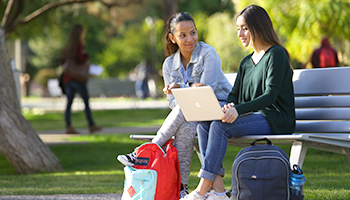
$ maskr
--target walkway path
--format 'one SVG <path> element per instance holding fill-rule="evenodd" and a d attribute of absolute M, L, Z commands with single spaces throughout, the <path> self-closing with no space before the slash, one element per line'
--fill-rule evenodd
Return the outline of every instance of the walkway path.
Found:
<path fill-rule="evenodd" d="M 120 109 L 144 109 L 161 108 L 168 109 L 168 104 L 165 99 L 147 100 L 135 100 L 137 99 L 130 100 L 126 100 L 115 98 L 117 99 L 110 99 L 92 98 L 89 102 L 92 110 L 97 110 Z M 23 99 L 21 102 L 21 106 L 24 111 L 30 109 L 35 112 L 54 111 L 64 111 L 66 104 L 66 98 L 41 98 L 39 99 Z M 84 103 L 80 98 L 76 98 L 72 106 L 72 110 L 84 110 Z"/>
<path fill-rule="evenodd" d="M 39 136 L 42 140 L 45 143 L 49 145 L 68 144 L 68 143 L 72 144 L 73 143 L 85 143 L 83 142 L 73 142 L 68 140 L 68 138 L 73 137 L 75 137 L 81 135 L 85 135 L 89 134 L 87 129 L 76 129 L 82 134 L 65 134 L 65 130 L 61 129 L 63 130 L 59 130 L 39 131 L 37 132 Z M 155 134 L 159 128 L 159 126 L 154 126 L 156 127 L 104 127 L 101 132 L 93 133 L 97 135 L 100 134 L 134 134 L 153 133 Z"/>

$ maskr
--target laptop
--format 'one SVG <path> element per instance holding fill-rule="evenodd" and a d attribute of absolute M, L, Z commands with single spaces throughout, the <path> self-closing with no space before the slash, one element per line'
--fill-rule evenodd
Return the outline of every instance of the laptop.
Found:
<path fill-rule="evenodd" d="M 183 88 L 172 89 L 172 92 L 184 115 L 187 121 L 205 121 L 220 120 L 223 115 L 224 114 L 218 101 L 211 87 L 209 86 L 201 86 L 203 87 Z"/>

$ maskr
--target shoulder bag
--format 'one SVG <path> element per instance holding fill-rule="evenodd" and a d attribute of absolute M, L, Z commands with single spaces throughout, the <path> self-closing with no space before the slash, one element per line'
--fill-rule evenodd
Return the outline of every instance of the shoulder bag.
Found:
<path fill-rule="evenodd" d="M 63 71 L 65 74 L 69 76 L 73 79 L 77 81 L 85 83 L 88 81 L 89 75 L 89 62 L 79 63 L 78 63 L 73 60 L 69 59 L 70 60 L 67 60 L 63 66 L 64 70 Z"/>

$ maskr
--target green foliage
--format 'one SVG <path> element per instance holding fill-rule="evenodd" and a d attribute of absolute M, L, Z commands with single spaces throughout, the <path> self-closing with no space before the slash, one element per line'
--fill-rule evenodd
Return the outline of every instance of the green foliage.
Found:
<path fill-rule="evenodd" d="M 41 37 L 36 37 L 28 41 L 29 48 L 30 48 L 34 55 L 30 56 L 28 61 L 30 65 L 35 66 L 39 69 L 48 68 L 55 68 L 60 65 L 61 61 L 61 55 L 64 43 L 63 44 L 62 36 L 63 34 L 61 30 L 57 27 L 53 27 L 52 29 L 44 28 L 45 36 Z"/>
<path fill-rule="evenodd" d="M 67 40 L 70 29 L 74 23 L 80 23 L 85 25 L 87 29 L 86 40 L 86 49 L 90 54 L 90 62 L 103 65 L 105 70 L 101 77 L 124 77 L 144 58 L 152 64 L 151 37 L 156 37 L 156 49 L 157 61 L 154 68 L 160 71 L 164 58 L 163 45 L 163 37 L 164 23 L 161 19 L 162 13 L 162 1 L 148 0 L 141 7 L 133 6 L 126 8 L 116 9 L 114 14 L 100 3 L 74 4 L 74 6 L 63 6 L 55 9 L 27 24 L 19 26 L 12 36 L 15 37 L 19 36 L 24 39 L 29 38 L 29 45 L 33 53 L 29 60 L 29 66 L 37 68 L 56 68 L 60 66 L 61 51 Z M 222 59 L 222 65 L 225 72 L 235 72 L 241 61 L 252 50 L 243 48 L 236 35 L 234 14 L 238 12 L 246 6 L 252 4 L 257 4 L 263 6 L 269 14 L 281 41 L 290 52 L 293 66 L 297 67 L 308 62 L 313 50 L 318 47 L 323 36 L 329 36 L 331 42 L 340 53 L 345 65 L 350 54 L 350 20 L 347 15 L 350 11 L 350 2 L 343 0 L 330 1 L 326 0 L 317 1 L 311 0 L 300 1 L 290 0 L 280 0 L 270 1 L 264 0 L 238 1 L 234 4 L 228 0 L 195 0 L 191 1 L 179 0 L 178 5 L 179 11 L 189 12 L 194 18 L 198 29 L 199 39 L 215 47 Z M 23 17 L 50 0 L 41 0 L 25 4 L 25 9 L 21 16 Z M 146 25 L 145 19 L 148 15 L 154 19 L 154 29 Z M 125 16 L 120 16 L 124 21 L 118 21 L 118 15 L 125 14 L 126 10 L 135 12 Z"/>
<path fill-rule="evenodd" d="M 205 41 L 209 44 L 215 47 L 217 51 L 221 58 L 223 71 L 227 73 L 230 72 L 237 72 L 239 66 L 242 59 L 249 53 L 242 46 L 237 36 L 237 33 L 235 23 L 232 22 L 231 16 L 227 13 L 215 13 L 208 18 L 207 24 L 211 24 L 207 28 L 206 32 L 207 32 Z"/>
<path fill-rule="evenodd" d="M 248 5 L 255 4 L 259 5 L 266 9 L 282 42 L 288 50 L 291 55 L 293 64 L 300 62 L 304 64 L 308 62 L 314 49 L 319 47 L 322 37 L 328 36 L 333 46 L 345 56 L 342 62 L 346 62 L 347 55 L 350 53 L 348 46 L 350 41 L 350 21 L 348 15 L 350 12 L 350 5 L 349 1 L 343 0 L 330 1 L 326 0 L 307 0 L 303 1 L 289 0 L 278 0 L 274 1 L 262 0 L 241 0 L 236 6 L 237 10 L 239 11 Z"/>
<path fill-rule="evenodd" d="M 45 68 L 40 70 L 39 71 L 37 75 L 36 74 L 35 80 L 41 85 L 45 87 L 47 87 L 47 82 L 48 80 L 53 78 L 57 78 L 57 73 L 56 75 L 55 69 Z"/>
<path fill-rule="evenodd" d="M 209 15 L 208 17 L 205 13 L 198 11 L 191 15 L 193 18 L 194 19 L 197 30 L 198 37 L 198 41 L 204 41 L 207 35 L 208 27 L 208 23 Z"/>
<path fill-rule="evenodd" d="M 152 59 L 150 38 L 155 36 L 156 40 L 156 50 L 157 60 L 155 64 L 155 69 L 160 70 L 164 59 L 164 49 L 163 38 L 164 22 L 160 19 L 162 6 L 160 1 L 151 0 L 146 2 L 143 9 L 131 8 L 132 12 L 139 12 L 134 17 L 130 16 L 130 20 L 126 20 L 124 24 L 116 23 L 110 20 L 114 19 L 103 5 L 99 3 L 77 4 L 69 6 L 62 6 L 54 9 L 36 19 L 28 24 L 19 26 L 12 35 L 14 37 L 20 37 L 23 39 L 29 38 L 29 46 L 33 54 L 29 59 L 29 65 L 39 69 L 44 68 L 56 68 L 60 66 L 61 51 L 67 40 L 70 30 L 74 23 L 80 23 L 86 26 L 87 30 L 85 50 L 90 54 L 90 60 L 92 63 L 101 64 L 105 69 L 101 77 L 125 77 L 139 62 L 143 57 L 150 63 L 152 63 Z M 206 34 L 208 27 L 205 27 L 208 17 L 213 13 L 220 11 L 227 11 L 228 15 L 233 15 L 233 3 L 230 1 L 201 1 L 179 1 L 179 10 L 190 12 L 203 13 L 196 20 L 197 24 L 203 28 L 199 32 L 201 40 L 205 41 L 204 35 Z M 23 17 L 50 1 L 46 0 L 41 0 L 29 5 L 25 4 L 25 9 L 21 16 Z M 146 16 L 151 16 L 155 21 L 154 25 L 155 33 L 152 28 L 147 26 L 144 20 Z M 122 9 L 115 11 L 123 13 Z"/>
<path fill-rule="evenodd" d="M 179 6 L 179 11 L 184 12 L 194 13 L 198 11 L 200 11 L 209 16 L 217 12 L 225 12 L 223 11 L 230 13 L 232 16 L 234 13 L 234 6 L 233 1 L 229 0 L 190 0 L 192 1 L 184 0 L 178 0 Z"/>
<path fill-rule="evenodd" d="M 105 50 L 100 53 L 96 55 L 97 59 L 101 61 L 100 62 L 105 68 L 104 76 L 118 77 L 119 76 L 124 75 L 124 76 L 140 62 L 142 58 L 146 58 L 150 64 L 151 56 L 151 52 L 149 48 L 150 44 L 149 35 L 149 31 L 145 23 L 143 26 L 133 25 L 128 26 L 121 34 L 122 36 L 117 37 L 111 39 L 109 43 L 106 45 Z"/>

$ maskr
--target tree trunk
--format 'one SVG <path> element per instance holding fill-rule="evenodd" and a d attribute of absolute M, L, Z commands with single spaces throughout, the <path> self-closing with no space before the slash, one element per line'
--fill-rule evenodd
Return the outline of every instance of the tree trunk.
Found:
<path fill-rule="evenodd" d="M 28 121 L 22 116 L 19 102 L 15 87 L 15 84 L 11 67 L 9 55 L 5 43 L 4 31 L 0 27 L 0 108 L 0 152 L 10 163 L 19 174 L 31 174 L 40 171 L 61 171 L 62 169 L 59 161 L 48 146 L 44 144 Z"/>
<path fill-rule="evenodd" d="M 178 8 L 178 4 L 177 0 L 163 0 L 163 5 L 162 3 L 163 10 L 162 8 L 163 13 L 162 11 L 162 16 L 165 24 L 171 16 L 177 12 Z"/>

